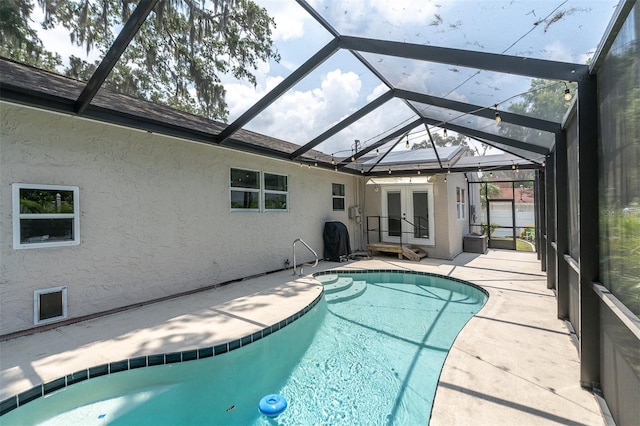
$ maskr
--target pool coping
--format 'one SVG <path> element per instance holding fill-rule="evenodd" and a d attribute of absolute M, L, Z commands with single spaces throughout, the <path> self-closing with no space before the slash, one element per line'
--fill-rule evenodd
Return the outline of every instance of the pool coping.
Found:
<path fill-rule="evenodd" d="M 77 383 L 87 380 L 108 375 L 141 368 L 199 360 L 221 355 L 251 344 L 289 325 L 310 311 L 322 298 L 325 294 L 323 289 L 314 300 L 296 313 L 278 322 L 253 333 L 216 345 L 182 351 L 144 355 L 89 367 L 46 382 L 38 384 L 27 390 L 9 397 L 0 402 L 0 417 L 28 403 Z M 314 277 L 337 274 L 354 275 L 378 273 L 394 273 L 435 277 L 441 278 L 467 285 L 481 291 L 488 299 L 489 293 L 479 285 L 461 279 L 430 272 L 399 269 L 344 269 L 338 268 L 317 272 L 310 275 Z"/>
<path fill-rule="evenodd" d="M 401 269 L 373 269 L 369 268 L 367 269 L 332 269 L 315 273 L 313 274 L 313 278 L 321 275 L 342 274 L 347 274 L 351 275 L 373 273 L 399 273 L 411 275 L 417 275 L 437 277 L 467 285 L 472 287 L 482 292 L 489 299 L 489 292 L 481 286 L 472 282 L 451 276 L 431 272 Z"/>
<path fill-rule="evenodd" d="M 199 360 L 221 355 L 251 344 L 280 330 L 299 319 L 311 310 L 322 298 L 324 294 L 323 289 L 315 299 L 299 311 L 280 321 L 251 334 L 216 345 L 182 351 L 145 355 L 98 365 L 77 371 L 50 381 L 36 385 L 29 389 L 7 398 L 0 402 L 0 417 L 28 403 L 77 383 L 103 376 L 141 368 Z"/>

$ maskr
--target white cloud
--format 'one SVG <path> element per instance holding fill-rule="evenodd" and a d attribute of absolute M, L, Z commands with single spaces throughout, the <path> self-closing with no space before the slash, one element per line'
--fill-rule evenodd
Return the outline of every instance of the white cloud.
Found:
<path fill-rule="evenodd" d="M 284 79 L 281 77 L 268 77 L 259 83 L 255 88 L 248 84 L 244 84 L 239 82 L 235 83 L 225 84 L 226 94 L 226 99 L 229 109 L 229 122 L 233 121 L 280 83 Z"/>
<path fill-rule="evenodd" d="M 267 9 L 269 15 L 273 17 L 276 23 L 276 27 L 273 33 L 273 37 L 274 41 L 283 40 L 288 40 L 301 38 L 304 34 L 305 23 L 312 18 L 299 6 L 295 2 L 287 1 L 280 1 L 276 0 L 263 2 L 263 6 Z"/>
<path fill-rule="evenodd" d="M 340 110 L 348 109 L 357 101 L 362 85 L 359 76 L 353 72 L 349 72 L 345 73 L 338 69 L 328 73 L 321 86 L 322 96 L 325 100 L 331 100 L 333 108 Z"/>
<path fill-rule="evenodd" d="M 367 97 L 367 102 L 370 102 L 374 100 L 380 96 L 388 91 L 389 89 L 385 84 L 381 83 L 373 89 L 373 91 Z"/>
<path fill-rule="evenodd" d="M 353 0 L 346 2 L 310 0 L 310 5 L 324 16 L 341 34 L 358 35 L 366 34 L 370 35 L 386 33 L 390 31 L 396 33 L 398 28 L 408 24 L 421 24 L 425 25 L 433 18 L 433 14 L 439 9 L 435 2 L 428 2 L 412 0 Z M 439 3 L 448 3 L 443 0 Z"/>
<path fill-rule="evenodd" d="M 573 62 L 578 58 L 573 58 L 573 55 L 570 49 L 558 40 L 557 40 L 552 43 L 545 45 L 543 50 L 545 51 L 544 57 L 545 59 L 558 61 L 565 62 Z"/>
<path fill-rule="evenodd" d="M 386 1 L 363 2 L 369 4 L 375 8 L 379 13 L 383 17 L 391 23 L 395 25 L 412 24 L 423 22 L 427 17 L 431 18 L 433 14 L 437 9 L 435 3 L 412 0 L 384 0 Z"/>
<path fill-rule="evenodd" d="M 335 69 L 327 73 L 317 87 L 306 90 L 290 90 L 248 124 L 247 129 L 302 145 L 308 142 L 363 106 L 362 98 L 369 102 L 388 90 L 384 84 L 376 85 L 369 93 L 362 94 L 363 84 L 358 74 Z M 366 118 L 355 123 L 318 147 L 326 153 L 337 152 L 349 148 L 355 139 L 364 140 L 389 130 L 412 116 L 411 111 L 402 104 L 386 105 L 370 113 Z M 260 99 L 283 79 L 270 78 L 266 86 L 260 86 L 256 89 L 240 84 L 227 86 L 227 100 L 230 106 L 230 119 L 232 120 Z"/>
<path fill-rule="evenodd" d="M 361 143 L 361 147 L 369 146 L 391 131 L 415 119 L 415 115 L 401 100 L 391 100 L 369 114 L 363 119 L 358 121 L 342 131 L 318 147 L 318 148 L 327 153 L 336 152 L 338 157 L 345 157 L 349 155 L 353 143 L 357 138 Z"/>
<path fill-rule="evenodd" d="M 359 76 L 355 73 L 336 69 L 326 74 L 318 88 L 306 90 L 290 90 L 254 119 L 248 126 L 251 130 L 292 142 L 302 144 L 307 142 L 359 108 L 358 102 L 362 85 Z M 282 78 L 269 78 L 266 85 L 254 89 L 246 85 L 234 84 L 227 86 L 227 100 L 230 110 L 230 119 L 232 120 L 261 98 L 280 82 Z"/>

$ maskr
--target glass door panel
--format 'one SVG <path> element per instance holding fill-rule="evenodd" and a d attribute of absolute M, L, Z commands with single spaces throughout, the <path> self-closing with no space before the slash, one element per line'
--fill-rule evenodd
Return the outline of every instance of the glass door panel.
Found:
<path fill-rule="evenodd" d="M 388 242 L 422 245 L 433 245 L 433 196 L 431 187 L 424 185 L 416 186 L 406 185 L 394 185 L 393 187 L 383 188 L 382 214 L 382 240 Z"/>
<path fill-rule="evenodd" d="M 401 237 L 402 229 L 402 200 L 400 191 L 387 191 L 387 222 L 388 236 L 393 237 Z"/>
<path fill-rule="evenodd" d="M 429 204 L 428 199 L 428 191 L 412 191 L 413 224 L 413 239 L 429 239 L 429 219 L 428 208 Z"/>

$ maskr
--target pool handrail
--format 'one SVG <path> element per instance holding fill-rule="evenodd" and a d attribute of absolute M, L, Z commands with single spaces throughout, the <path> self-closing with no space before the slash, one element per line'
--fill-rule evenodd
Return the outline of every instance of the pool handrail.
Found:
<path fill-rule="evenodd" d="M 312 266 L 312 267 L 316 267 L 318 263 L 319 259 L 317 253 L 304 241 L 300 238 L 297 239 L 293 241 L 293 275 L 296 275 L 296 256 L 295 247 L 297 242 L 301 242 L 314 256 L 315 258 L 315 262 Z M 303 268 L 301 264 L 301 266 L 299 276 L 303 276 Z"/>

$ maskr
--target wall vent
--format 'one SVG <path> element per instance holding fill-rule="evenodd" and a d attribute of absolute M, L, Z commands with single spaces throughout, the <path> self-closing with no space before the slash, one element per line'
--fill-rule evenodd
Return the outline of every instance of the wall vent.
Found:
<path fill-rule="evenodd" d="M 34 325 L 40 325 L 64 319 L 67 317 L 67 287 L 64 286 L 50 288 L 37 290 L 34 291 Z"/>

